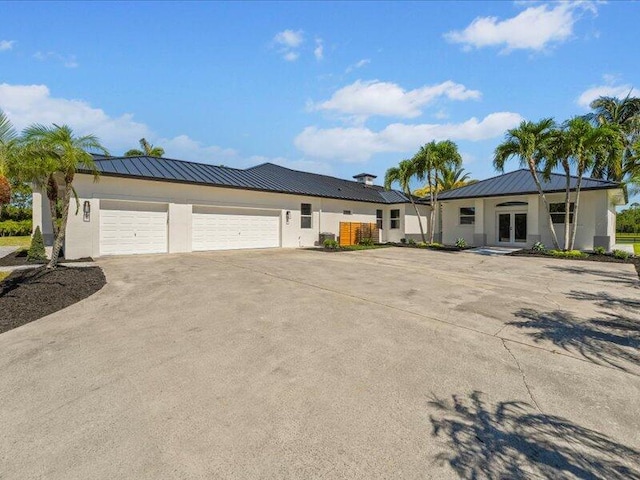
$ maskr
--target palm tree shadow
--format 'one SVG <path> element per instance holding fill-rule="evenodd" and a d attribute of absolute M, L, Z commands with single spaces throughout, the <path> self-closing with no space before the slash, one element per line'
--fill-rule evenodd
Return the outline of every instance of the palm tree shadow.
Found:
<path fill-rule="evenodd" d="M 571 353 L 578 353 L 586 359 L 598 364 L 611 366 L 627 372 L 631 372 L 630 367 L 640 366 L 640 321 L 621 315 L 606 312 L 604 317 L 584 320 L 576 318 L 572 313 L 560 310 L 548 312 L 541 312 L 534 309 L 521 309 L 514 314 L 519 320 L 508 322 L 507 325 L 532 330 L 527 334 L 537 342 L 549 341 Z"/>
<path fill-rule="evenodd" d="M 600 281 L 608 283 L 618 283 L 638 287 L 640 282 L 635 274 L 622 271 L 618 272 L 615 272 L 593 268 L 573 266 L 551 265 L 547 267 L 555 271 L 566 273 L 573 273 L 579 275 L 583 275 L 587 274 L 602 278 Z"/>
<path fill-rule="evenodd" d="M 515 401 L 501 402 L 492 407 L 483 401 L 482 392 L 474 391 L 466 399 L 454 394 L 450 401 L 433 397 L 428 405 L 437 412 L 430 416 L 433 436 L 444 439 L 448 450 L 437 455 L 435 460 L 442 464 L 449 464 L 461 479 L 527 479 L 531 478 L 574 479 L 617 479 L 640 480 L 640 452 L 617 442 L 601 433 L 578 425 L 564 418 L 540 413 L 527 403 Z"/>
<path fill-rule="evenodd" d="M 590 293 L 572 290 L 574 291 L 569 292 L 568 297 L 572 299 L 591 301 L 600 307 L 609 308 L 615 308 L 617 307 L 622 308 L 631 312 L 640 313 L 640 299 L 625 298 L 612 295 L 606 292 Z"/>

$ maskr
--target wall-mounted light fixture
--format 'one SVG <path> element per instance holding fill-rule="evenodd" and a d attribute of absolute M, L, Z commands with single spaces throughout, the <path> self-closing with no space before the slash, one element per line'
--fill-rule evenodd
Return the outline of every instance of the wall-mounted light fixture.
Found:
<path fill-rule="evenodd" d="M 84 201 L 83 208 L 83 219 L 85 222 L 89 222 L 90 220 L 90 202 L 88 201 Z"/>
<path fill-rule="evenodd" d="M 286 224 L 289 225 L 291 217 L 291 211 L 286 211 L 285 217 L 286 219 Z"/>

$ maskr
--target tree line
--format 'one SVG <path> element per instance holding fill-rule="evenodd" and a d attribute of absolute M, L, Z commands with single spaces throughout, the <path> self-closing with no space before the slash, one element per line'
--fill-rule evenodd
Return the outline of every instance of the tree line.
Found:
<path fill-rule="evenodd" d="M 557 237 L 543 184 L 555 171 L 565 176 L 564 212 L 565 217 L 562 247 L 566 250 L 574 250 L 580 203 L 580 196 L 583 179 L 587 176 L 621 183 L 627 194 L 636 192 L 640 184 L 640 98 L 628 96 L 624 98 L 600 97 L 591 103 L 591 112 L 586 115 L 573 117 L 559 124 L 553 118 L 545 118 L 536 122 L 524 121 L 517 127 L 507 131 L 503 141 L 494 150 L 493 167 L 501 173 L 510 159 L 517 159 L 530 173 L 545 209 L 548 228 L 555 248 L 560 250 L 560 243 Z M 417 198 L 429 196 L 430 205 L 437 205 L 438 191 L 443 190 L 444 178 L 455 182 L 447 188 L 457 188 L 464 185 L 468 178 L 456 184 L 455 176 L 462 177 L 462 160 L 455 143 L 449 140 L 426 143 L 411 159 L 402 160 L 397 167 L 390 168 L 385 174 L 385 186 L 388 190 L 396 182 L 410 200 L 416 211 L 423 241 L 426 240 L 416 202 Z M 435 208 L 431 208 L 428 221 L 429 241 L 433 243 Z M 425 188 L 412 193 L 410 185 L 414 179 L 426 182 Z M 575 200 L 570 203 L 572 177 L 577 177 L 574 188 Z"/>

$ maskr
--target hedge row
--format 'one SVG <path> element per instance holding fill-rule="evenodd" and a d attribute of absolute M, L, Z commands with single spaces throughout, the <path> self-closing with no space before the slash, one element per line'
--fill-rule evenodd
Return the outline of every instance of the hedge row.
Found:
<path fill-rule="evenodd" d="M 23 220 L 19 221 L 9 220 L 4 221 L 0 222 L 0 236 L 26 236 L 31 235 L 32 231 L 32 220 Z"/>

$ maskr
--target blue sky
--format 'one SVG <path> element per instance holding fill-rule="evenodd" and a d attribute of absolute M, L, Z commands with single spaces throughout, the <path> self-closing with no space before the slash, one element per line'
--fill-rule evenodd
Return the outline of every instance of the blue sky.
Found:
<path fill-rule="evenodd" d="M 385 170 L 433 139 L 453 138 L 463 154 L 466 167 L 476 179 L 493 175 L 492 152 L 506 131 L 524 118 L 534 120 L 550 115 L 560 121 L 588 111 L 588 102 L 601 94 L 623 96 L 640 83 L 640 67 L 632 52 L 640 42 L 640 4 L 623 2 L 543 2 L 295 3 L 125 2 L 0 3 L 0 106 L 20 129 L 33 122 L 69 124 L 79 132 L 97 134 L 112 154 L 121 154 L 143 137 L 165 148 L 166 156 L 244 168 L 267 160 L 294 168 L 346 177 L 364 171 L 383 176 Z"/>

